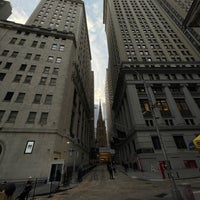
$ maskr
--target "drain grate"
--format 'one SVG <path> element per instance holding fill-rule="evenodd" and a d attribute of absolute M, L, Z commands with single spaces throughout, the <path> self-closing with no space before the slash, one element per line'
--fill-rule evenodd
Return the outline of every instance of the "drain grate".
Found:
<path fill-rule="evenodd" d="M 155 195 L 155 197 L 163 198 L 164 197 L 168 194 L 164 193 L 160 193 L 162 194 Z"/>

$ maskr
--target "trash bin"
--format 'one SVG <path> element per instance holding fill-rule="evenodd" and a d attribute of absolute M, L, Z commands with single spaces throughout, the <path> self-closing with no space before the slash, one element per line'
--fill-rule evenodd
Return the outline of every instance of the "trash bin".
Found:
<path fill-rule="evenodd" d="M 189 183 L 183 183 L 178 186 L 182 197 L 183 197 L 183 200 L 195 200 L 194 194 L 193 194 L 191 186 Z"/>

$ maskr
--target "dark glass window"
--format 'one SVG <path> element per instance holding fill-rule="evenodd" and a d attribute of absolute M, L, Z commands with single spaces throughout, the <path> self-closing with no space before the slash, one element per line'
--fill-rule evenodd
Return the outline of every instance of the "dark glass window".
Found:
<path fill-rule="evenodd" d="M 14 92 L 7 92 L 6 97 L 5 95 L 4 101 L 11 101 L 11 100 L 13 96 Z"/>
<path fill-rule="evenodd" d="M 151 138 L 153 143 L 154 149 L 159 150 L 161 149 L 161 146 L 160 141 L 158 136 L 152 136 Z"/>
<path fill-rule="evenodd" d="M 173 136 L 175 143 L 178 149 L 187 149 L 186 143 L 185 142 L 183 136 Z"/>
<path fill-rule="evenodd" d="M 5 77 L 6 73 L 0 73 L 0 81 L 3 81 L 4 77 Z"/>

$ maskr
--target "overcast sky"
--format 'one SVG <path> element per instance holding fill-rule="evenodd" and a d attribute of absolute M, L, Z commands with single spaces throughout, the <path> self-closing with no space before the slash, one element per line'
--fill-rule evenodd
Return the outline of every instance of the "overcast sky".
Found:
<path fill-rule="evenodd" d="M 105 88 L 105 76 L 107 64 L 107 46 L 105 32 L 105 27 L 103 23 L 103 0 L 84 0 L 86 9 L 87 16 L 87 22 L 89 33 L 90 44 L 92 57 L 92 70 L 94 71 L 95 85 L 95 103 L 99 104 L 98 103 L 101 98 L 101 102 L 104 102 L 105 96 L 104 92 Z M 15 22 L 24 24 L 35 8 L 40 1 L 41 0 L 7 0 L 11 2 L 12 8 L 12 15 L 7 19 Z"/>

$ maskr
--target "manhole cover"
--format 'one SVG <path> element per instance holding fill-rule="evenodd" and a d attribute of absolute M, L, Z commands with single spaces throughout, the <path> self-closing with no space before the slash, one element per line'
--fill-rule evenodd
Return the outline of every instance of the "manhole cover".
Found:
<path fill-rule="evenodd" d="M 168 194 L 165 193 L 162 193 L 154 196 L 161 198 L 162 198 Z"/>

